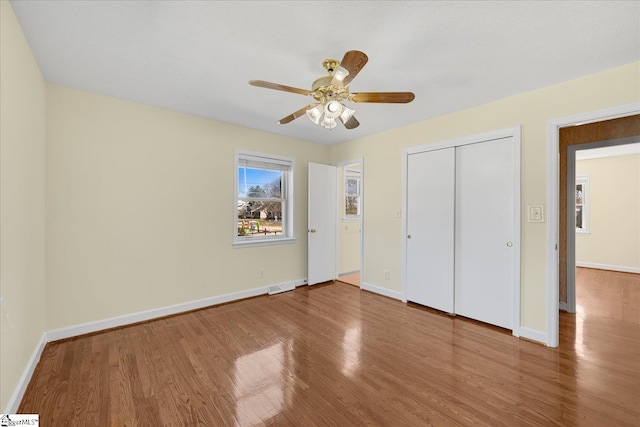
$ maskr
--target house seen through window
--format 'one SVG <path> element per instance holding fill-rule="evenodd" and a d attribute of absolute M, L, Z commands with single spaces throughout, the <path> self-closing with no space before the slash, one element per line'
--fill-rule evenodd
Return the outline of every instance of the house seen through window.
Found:
<path fill-rule="evenodd" d="M 292 184 L 293 160 L 275 156 L 244 152 L 236 152 L 237 173 L 236 178 L 237 198 L 237 226 L 235 239 L 236 243 L 287 239 L 292 237 Z"/>

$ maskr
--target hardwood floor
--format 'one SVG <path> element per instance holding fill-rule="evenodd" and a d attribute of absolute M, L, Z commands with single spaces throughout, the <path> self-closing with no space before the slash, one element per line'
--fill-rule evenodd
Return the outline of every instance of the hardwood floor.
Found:
<path fill-rule="evenodd" d="M 561 347 L 553 349 L 513 337 L 503 330 L 460 318 L 451 318 L 431 310 L 376 295 L 338 282 L 245 300 L 120 329 L 50 344 L 46 347 L 20 407 L 20 412 L 38 413 L 43 426 L 240 426 L 263 425 L 290 426 L 457 426 L 552 426 L 640 426 L 640 282 L 637 275 L 618 273 L 604 283 L 578 287 L 579 305 L 592 307 L 577 315 L 561 313 Z M 605 304 L 611 294 L 625 297 L 610 308 L 593 308 L 588 301 Z"/>
<path fill-rule="evenodd" d="M 359 271 L 351 273 L 341 275 L 338 277 L 338 281 L 349 284 L 355 286 L 360 287 L 360 273 Z"/>

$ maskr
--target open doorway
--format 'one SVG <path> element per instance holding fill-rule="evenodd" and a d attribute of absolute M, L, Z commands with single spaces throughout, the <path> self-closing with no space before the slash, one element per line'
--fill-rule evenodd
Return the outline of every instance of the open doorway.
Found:
<path fill-rule="evenodd" d="M 565 281 L 566 285 L 565 301 L 560 303 L 560 309 L 574 314 L 577 308 L 576 295 L 576 267 L 582 267 L 625 272 L 639 273 L 640 248 L 638 238 L 638 196 L 640 192 L 638 185 L 639 135 L 621 138 L 575 144 L 567 146 L 566 233 Z"/>
<path fill-rule="evenodd" d="M 568 213 L 567 176 L 567 162 L 568 146 L 591 142 L 603 141 L 640 135 L 640 103 L 633 103 L 601 110 L 556 119 L 548 121 L 547 160 L 547 207 L 548 217 L 546 229 L 547 238 L 546 263 L 546 333 L 541 337 L 549 347 L 559 346 L 559 308 L 566 311 L 567 295 L 567 253 L 567 242 L 569 234 L 567 232 Z M 576 189 L 570 188 L 572 196 Z"/>
<path fill-rule="evenodd" d="M 640 329 L 640 197 L 640 136 L 590 143 L 583 143 L 568 147 L 567 178 L 567 311 L 560 313 L 559 347 L 567 351 L 566 356 L 593 367 L 598 366 L 610 366 L 618 361 L 633 360 L 638 358 L 633 349 L 637 348 Z M 606 393 L 605 386 L 594 387 L 600 393 Z M 628 373 L 636 376 L 637 371 L 632 369 Z"/>
<path fill-rule="evenodd" d="M 591 312 L 598 311 L 600 303 L 620 308 L 626 304 L 624 286 L 618 292 L 607 288 L 616 276 L 612 272 L 632 273 L 636 275 L 635 281 L 640 277 L 640 225 L 638 221 L 640 217 L 640 136 L 598 143 L 580 144 L 569 148 L 570 163 L 567 170 L 575 179 L 567 183 L 575 190 L 575 199 L 569 194 L 569 210 L 576 213 L 568 221 L 568 231 L 575 230 L 567 252 L 567 311 L 572 313 L 586 310 Z"/>
<path fill-rule="evenodd" d="M 363 207 L 363 164 L 361 159 L 338 164 L 338 193 L 337 214 L 338 218 L 337 245 L 336 249 L 338 272 L 338 280 L 345 283 L 359 287 L 361 286 L 362 260 L 362 229 Z"/>

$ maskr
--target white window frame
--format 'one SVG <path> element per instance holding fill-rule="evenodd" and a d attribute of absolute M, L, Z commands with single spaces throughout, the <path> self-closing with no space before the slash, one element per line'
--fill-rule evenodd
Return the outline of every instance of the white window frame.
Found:
<path fill-rule="evenodd" d="M 295 159 L 276 155 L 236 149 L 234 155 L 234 168 L 233 233 L 233 246 L 237 248 L 290 243 L 295 242 L 294 229 L 294 181 Z M 278 170 L 283 172 L 282 187 L 282 198 L 277 200 L 282 203 L 282 234 L 243 236 L 238 236 L 238 207 L 239 185 L 238 173 L 242 164 L 251 167 Z"/>
<path fill-rule="evenodd" d="M 577 196 L 575 205 L 577 210 L 578 206 L 582 206 L 582 227 L 578 229 L 576 217 L 576 234 L 590 234 L 589 221 L 589 175 L 581 175 L 576 177 L 575 181 L 576 187 L 576 193 L 577 191 L 577 186 L 582 184 L 583 192 L 582 199 L 582 204 L 579 205 L 577 202 Z"/>
<path fill-rule="evenodd" d="M 360 171 L 350 170 L 345 167 L 343 177 L 343 188 L 344 196 L 342 205 L 343 219 L 346 220 L 350 220 L 359 221 L 361 217 L 361 210 L 362 186 L 361 175 Z M 346 200 L 348 196 L 348 179 L 357 179 L 357 187 L 358 209 L 357 214 L 347 214 L 346 209 Z"/>

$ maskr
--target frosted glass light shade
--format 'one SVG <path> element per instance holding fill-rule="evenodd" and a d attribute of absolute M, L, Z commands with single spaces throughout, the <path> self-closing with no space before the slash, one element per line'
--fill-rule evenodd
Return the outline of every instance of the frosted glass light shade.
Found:
<path fill-rule="evenodd" d="M 309 118 L 314 124 L 319 124 L 321 117 L 322 119 L 323 112 L 324 110 L 322 105 L 321 104 L 317 104 L 316 106 L 310 109 L 306 110 L 306 114 Z"/>
<path fill-rule="evenodd" d="M 343 106 L 343 110 L 340 116 L 341 121 L 344 123 L 350 119 L 353 115 L 355 112 L 356 111 Z"/>
<path fill-rule="evenodd" d="M 315 124 L 320 124 L 323 128 L 332 129 L 337 125 L 336 119 L 339 119 L 343 124 L 351 118 L 355 111 L 346 107 L 340 102 L 336 100 L 332 100 L 323 104 L 319 103 L 314 105 L 305 111 L 308 118 Z"/>
<path fill-rule="evenodd" d="M 333 129 L 337 124 L 334 118 L 328 117 L 327 118 L 325 114 L 325 117 L 321 123 L 321 126 L 328 129 Z"/>
<path fill-rule="evenodd" d="M 333 78 L 338 81 L 342 82 L 344 79 L 349 73 L 346 69 L 340 66 L 339 65 L 337 69 L 334 73 Z"/>
<path fill-rule="evenodd" d="M 343 107 L 341 103 L 337 101 L 333 100 L 334 101 L 329 101 L 325 106 L 325 117 L 334 118 L 338 117 L 342 112 Z"/>

